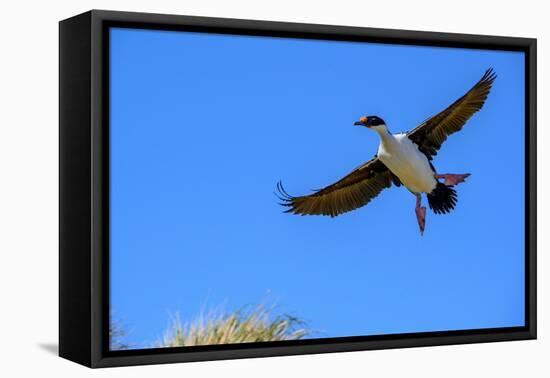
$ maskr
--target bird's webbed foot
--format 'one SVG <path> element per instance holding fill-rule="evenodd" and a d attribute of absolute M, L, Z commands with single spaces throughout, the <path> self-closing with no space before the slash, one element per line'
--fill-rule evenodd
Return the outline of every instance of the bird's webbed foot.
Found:
<path fill-rule="evenodd" d="M 437 179 L 444 179 L 444 184 L 447 186 L 452 186 L 457 185 L 460 183 L 465 182 L 465 179 L 471 175 L 467 173 L 465 174 L 436 174 L 435 177 Z"/>
<path fill-rule="evenodd" d="M 419 227 L 421 236 L 423 236 L 424 230 L 425 230 L 426 212 L 426 207 L 421 206 L 421 198 L 420 194 L 417 194 L 417 200 L 415 209 L 415 213 L 417 218 L 418 225 Z"/>

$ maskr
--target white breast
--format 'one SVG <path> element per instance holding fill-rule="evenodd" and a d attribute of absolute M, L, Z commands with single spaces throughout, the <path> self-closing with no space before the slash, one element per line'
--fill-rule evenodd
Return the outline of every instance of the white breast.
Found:
<path fill-rule="evenodd" d="M 415 193 L 422 193 L 420 192 L 430 193 L 435 188 L 437 183 L 427 158 L 423 153 L 419 151 L 417 145 L 412 142 L 405 134 L 400 134 L 392 135 L 388 133 L 381 141 L 378 151 L 378 157 L 401 181 L 408 189 Z"/>

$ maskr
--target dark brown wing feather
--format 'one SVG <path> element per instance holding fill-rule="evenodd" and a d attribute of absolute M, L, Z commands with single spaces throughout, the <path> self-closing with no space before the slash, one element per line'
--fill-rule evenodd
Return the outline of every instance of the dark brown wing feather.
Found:
<path fill-rule="evenodd" d="M 386 166 L 379 160 L 375 157 L 335 183 L 315 192 L 310 195 L 296 197 L 288 195 L 280 182 L 276 185 L 282 205 L 289 208 L 285 212 L 304 215 L 323 215 L 333 217 L 352 210 L 356 209 L 365 205 L 378 195 L 385 188 L 389 188 L 394 180 L 393 176 Z"/>
<path fill-rule="evenodd" d="M 482 108 L 489 93 L 496 76 L 492 69 L 488 69 L 483 76 L 467 93 L 441 112 L 425 121 L 420 125 L 408 133 L 408 136 L 430 160 L 436 155 L 442 144 L 446 140 L 448 136 L 460 130 L 471 117 L 475 113 Z"/>

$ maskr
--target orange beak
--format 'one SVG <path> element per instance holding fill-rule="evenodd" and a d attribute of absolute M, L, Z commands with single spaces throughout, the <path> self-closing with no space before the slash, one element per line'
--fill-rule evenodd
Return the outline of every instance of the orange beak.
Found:
<path fill-rule="evenodd" d="M 366 124 L 368 120 L 368 118 L 364 116 L 363 116 L 359 118 L 359 121 L 355 122 L 354 125 L 358 126 L 365 125 L 366 125 Z"/>

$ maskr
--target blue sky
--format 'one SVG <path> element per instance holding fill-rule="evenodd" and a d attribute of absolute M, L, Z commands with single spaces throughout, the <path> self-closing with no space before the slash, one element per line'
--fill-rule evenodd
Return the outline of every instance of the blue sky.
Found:
<path fill-rule="evenodd" d="M 161 337 L 172 313 L 179 312 L 182 321 L 194 318 L 202 309 L 222 305 L 227 311 L 260 302 L 277 303 L 277 311 L 304 318 L 319 337 L 329 337 L 516 326 L 524 325 L 524 77 L 523 53 L 459 49 L 123 29 L 111 29 L 111 309 L 114 317 L 123 321 L 129 331 L 128 340 L 136 347 L 146 347 Z M 465 93 L 490 66 L 499 74 L 485 107 L 458 133 L 449 138 L 433 162 L 440 173 L 472 173 L 466 184 L 458 186 L 458 206 L 450 215 L 436 215 L 428 211 L 424 237 L 420 236 L 414 213 L 415 197 L 403 188 L 389 188 L 367 206 L 336 218 L 284 215 L 273 193 L 279 178 L 291 194 L 300 195 L 332 183 L 375 154 L 379 142 L 375 132 L 351 126 L 361 115 L 374 114 L 383 118 L 393 132 L 409 130 Z"/>

